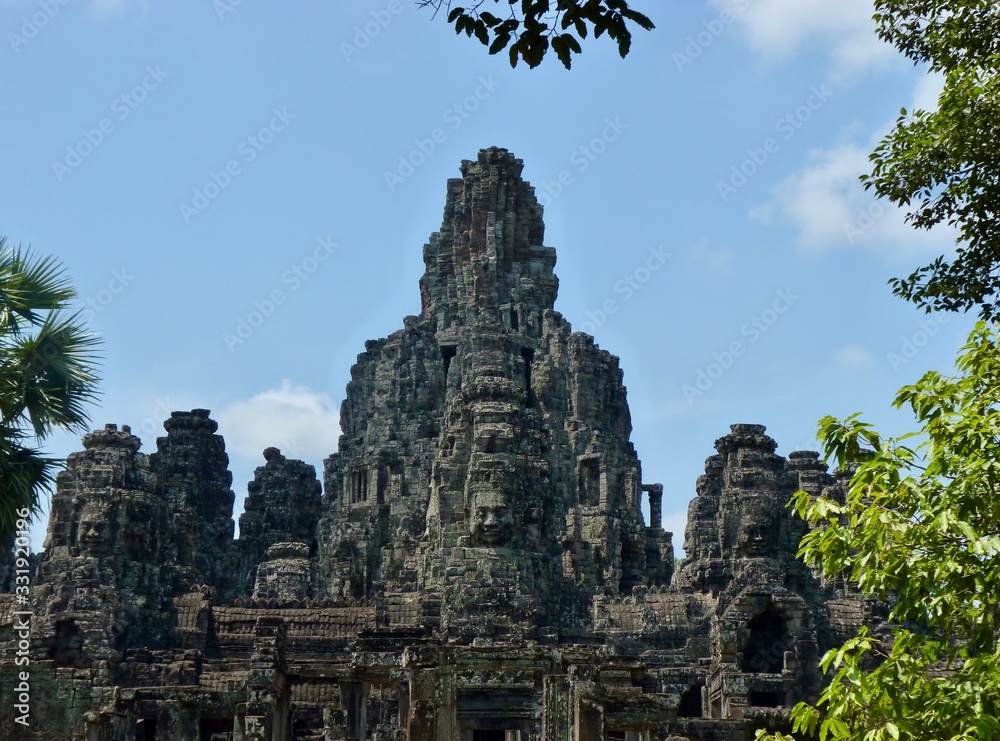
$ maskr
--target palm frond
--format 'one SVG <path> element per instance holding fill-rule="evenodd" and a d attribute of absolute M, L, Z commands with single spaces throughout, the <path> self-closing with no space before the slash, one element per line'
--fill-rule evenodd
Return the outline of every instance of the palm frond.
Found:
<path fill-rule="evenodd" d="M 100 339 L 84 330 L 79 314 L 65 318 L 52 313 L 34 334 L 20 337 L 8 347 L 8 373 L 0 373 L 0 384 L 6 382 L 9 387 L 19 386 L 20 406 L 6 411 L 5 421 L 9 422 L 11 413 L 29 421 L 36 436 L 43 439 L 54 427 L 73 429 L 80 429 L 88 420 L 86 409 L 97 397 L 98 377 L 95 370 L 99 360 L 96 352 Z"/>
<path fill-rule="evenodd" d="M 9 247 L 5 238 L 0 237 L 0 330 L 17 334 L 24 331 L 25 326 L 38 326 L 43 322 L 47 313 L 65 308 L 77 294 L 59 261 L 50 256 L 34 256 L 19 247 Z"/>
<path fill-rule="evenodd" d="M 38 257 L 19 247 L 12 247 L 0 235 L 0 541 L 6 539 L 15 529 L 19 511 L 35 516 L 40 510 L 40 498 L 53 483 L 62 461 L 47 457 L 29 443 L 43 440 L 55 428 L 84 430 L 88 422 L 87 408 L 98 395 L 99 337 L 87 332 L 81 312 L 67 316 L 67 306 L 77 294 L 59 262 L 51 257 Z"/>

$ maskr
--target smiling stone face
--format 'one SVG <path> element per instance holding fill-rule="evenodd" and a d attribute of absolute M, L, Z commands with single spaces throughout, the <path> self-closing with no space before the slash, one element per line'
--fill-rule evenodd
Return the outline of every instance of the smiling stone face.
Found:
<path fill-rule="evenodd" d="M 775 503 L 762 493 L 744 499 L 735 515 L 736 525 L 736 536 L 735 547 L 736 555 L 749 558 L 758 558 L 772 556 L 778 548 L 779 532 L 779 512 Z"/>
<path fill-rule="evenodd" d="M 111 549 L 111 508 L 108 503 L 100 501 L 88 501 L 82 508 L 77 531 L 78 546 L 82 552 L 91 555 L 97 555 L 109 553 Z"/>
<path fill-rule="evenodd" d="M 481 492 L 474 495 L 470 507 L 470 532 L 474 545 L 494 547 L 502 545 L 510 540 L 513 528 L 513 515 L 506 498 L 498 492 Z"/>

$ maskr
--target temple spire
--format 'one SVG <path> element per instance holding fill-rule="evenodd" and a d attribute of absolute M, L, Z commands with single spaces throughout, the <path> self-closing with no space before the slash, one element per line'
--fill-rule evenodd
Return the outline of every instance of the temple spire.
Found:
<path fill-rule="evenodd" d="M 526 323 L 521 318 L 538 317 L 553 306 L 558 286 L 554 273 L 555 251 L 542 246 L 544 231 L 542 208 L 536 200 L 533 187 L 521 177 L 523 162 L 504 149 L 492 147 L 480 151 L 476 161 L 464 160 L 461 166 L 462 177 L 449 180 L 441 230 L 432 235 L 424 250 L 425 272 L 421 280 L 422 314 L 435 320 L 438 329 L 478 322 L 505 323 L 517 330 Z"/>

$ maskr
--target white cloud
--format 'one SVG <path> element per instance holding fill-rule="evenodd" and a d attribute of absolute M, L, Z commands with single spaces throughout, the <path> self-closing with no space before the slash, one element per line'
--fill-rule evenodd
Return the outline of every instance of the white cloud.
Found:
<path fill-rule="evenodd" d="M 266 390 L 247 399 L 230 402 L 216 416 L 230 452 L 249 458 L 258 458 L 266 447 L 279 447 L 287 457 L 309 460 L 321 459 L 336 451 L 340 432 L 339 411 L 327 394 L 314 391 L 304 386 L 294 385 L 286 378 L 277 388 Z"/>
<path fill-rule="evenodd" d="M 833 355 L 833 359 L 839 368 L 851 372 L 855 372 L 871 365 L 873 360 L 871 353 L 864 346 L 853 344 L 843 346 L 834 350 Z"/>
<path fill-rule="evenodd" d="M 690 261 L 696 263 L 705 265 L 711 269 L 717 271 L 728 271 L 733 265 L 737 256 L 736 251 L 728 247 L 710 248 L 706 242 L 702 241 L 694 247 L 689 250 L 688 256 Z"/>
<path fill-rule="evenodd" d="M 954 234 L 949 228 L 937 228 L 930 231 L 916 230 L 904 222 L 905 211 L 879 200 L 863 188 L 858 177 L 869 170 L 868 149 L 850 143 L 811 151 L 807 165 L 772 188 L 772 199 L 751 209 L 748 215 L 763 223 L 782 222 L 797 230 L 797 241 L 802 248 L 814 251 L 840 247 L 863 246 L 907 254 L 939 253 L 948 251 L 954 243 Z"/>
<path fill-rule="evenodd" d="M 712 5 L 732 11 L 736 22 L 743 29 L 750 47 L 770 61 L 789 57 L 804 47 L 821 44 L 829 48 L 837 70 L 843 73 L 857 72 L 892 56 L 895 50 L 876 36 L 871 0 L 712 0 Z"/>

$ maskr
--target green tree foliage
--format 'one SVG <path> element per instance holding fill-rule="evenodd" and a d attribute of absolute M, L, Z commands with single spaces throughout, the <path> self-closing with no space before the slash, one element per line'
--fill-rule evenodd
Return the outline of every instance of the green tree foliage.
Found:
<path fill-rule="evenodd" d="M 911 407 L 921 430 L 896 439 L 884 438 L 855 415 L 841 421 L 828 417 L 820 421 L 820 436 L 827 459 L 840 466 L 857 465 L 844 502 L 797 492 L 791 505 L 814 527 L 800 544 L 800 556 L 829 578 L 846 577 L 872 598 L 891 600 L 891 637 L 878 636 L 864 629 L 840 648 L 826 653 L 820 665 L 832 678 L 815 706 L 800 703 L 792 710 L 793 732 L 812 737 L 879 741 L 909 739 L 987 740 L 1000 738 L 1000 327 L 979 322 L 957 360 L 957 374 L 948 378 L 934 371 L 900 390 L 894 405 Z M 757 737 L 791 741 L 785 734 Z"/>
<path fill-rule="evenodd" d="M 41 492 L 52 482 L 61 460 L 45 457 L 36 445 L 56 428 L 83 429 L 87 421 L 86 407 L 94 400 L 98 381 L 95 371 L 97 338 L 86 332 L 78 315 L 67 315 L 68 304 L 76 294 L 64 272 L 55 259 L 35 257 L 18 247 L 9 247 L 5 239 L 0 236 L 0 542 L 13 533 L 18 511 L 25 508 L 33 515 L 38 512 Z"/>
<path fill-rule="evenodd" d="M 908 209 L 907 219 L 914 227 L 926 229 L 943 222 L 954 226 L 959 234 L 957 255 L 947 261 L 943 255 L 906 277 L 892 280 L 894 293 L 929 310 L 964 311 L 977 306 L 983 319 L 1000 319 L 1000 153 L 1000 4 L 990 0 L 888 0 L 875 3 L 878 34 L 908 57 L 945 77 L 937 111 L 902 111 L 896 125 L 871 155 L 872 171 L 861 180 L 878 195 Z"/>
<path fill-rule="evenodd" d="M 494 55 L 507 48 L 512 68 L 521 60 L 533 68 L 540 64 L 548 51 L 552 50 L 567 69 L 571 67 L 572 54 L 581 54 L 581 42 L 591 33 L 596 39 L 605 34 L 617 43 L 619 54 L 624 58 L 630 50 L 632 36 L 629 22 L 649 31 L 655 26 L 647 16 L 629 7 L 627 0 L 493 0 L 492 5 L 485 0 L 471 0 L 469 7 L 454 5 L 451 0 L 418 0 L 421 7 L 431 6 L 435 11 L 446 10 L 448 22 L 454 25 L 456 33 L 465 32 L 468 37 L 475 36 Z M 484 5 L 498 13 L 488 12 Z"/>

